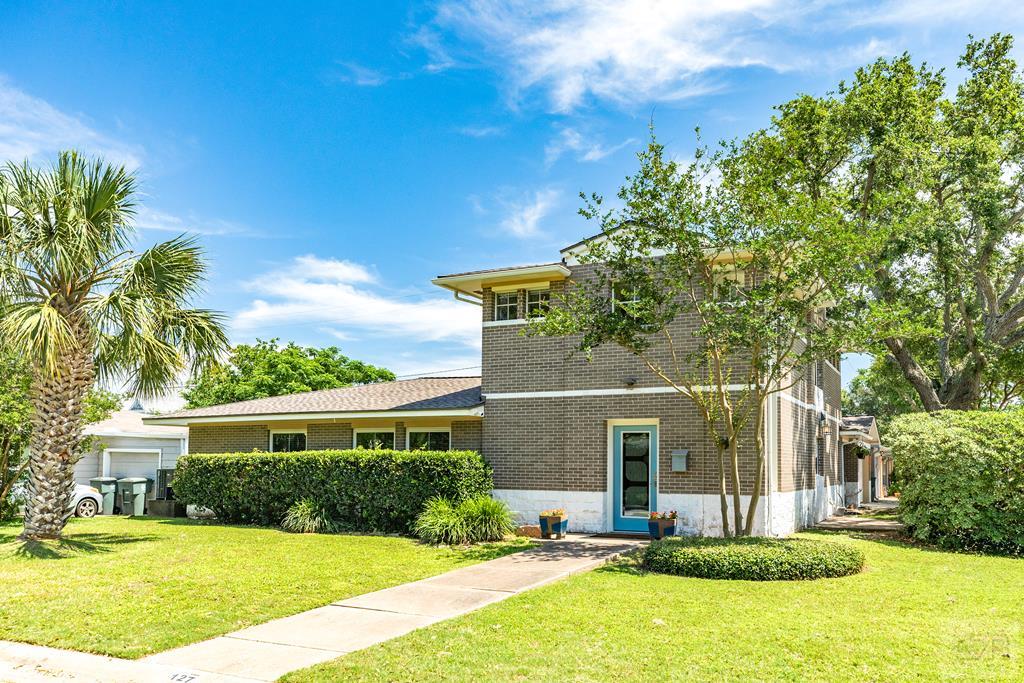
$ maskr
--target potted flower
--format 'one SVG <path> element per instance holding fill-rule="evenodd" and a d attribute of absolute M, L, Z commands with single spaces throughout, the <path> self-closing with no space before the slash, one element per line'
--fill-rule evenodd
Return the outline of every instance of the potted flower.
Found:
<path fill-rule="evenodd" d="M 542 538 L 549 539 L 553 537 L 559 539 L 563 538 L 567 530 L 568 518 L 565 509 L 558 508 L 542 511 L 540 514 L 540 526 Z"/>
<path fill-rule="evenodd" d="M 652 511 L 649 516 L 648 526 L 650 537 L 654 540 L 658 540 L 668 536 L 674 536 L 676 532 L 677 516 L 677 512 L 673 510 L 660 513 L 656 511 Z"/>

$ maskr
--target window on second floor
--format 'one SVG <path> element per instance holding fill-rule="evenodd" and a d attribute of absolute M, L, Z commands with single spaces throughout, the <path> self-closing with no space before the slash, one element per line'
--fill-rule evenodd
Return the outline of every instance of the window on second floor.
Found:
<path fill-rule="evenodd" d="M 518 318 L 518 292 L 509 292 L 505 293 L 495 293 L 495 304 L 494 319 L 498 321 L 513 320 Z"/>
<path fill-rule="evenodd" d="M 637 288 L 628 285 L 624 283 L 614 283 L 612 287 L 612 311 L 621 311 L 629 315 L 633 315 L 633 305 L 639 301 L 639 292 Z"/>
<path fill-rule="evenodd" d="M 548 308 L 550 300 L 550 290 L 545 289 L 543 290 L 528 290 L 526 296 L 526 317 L 544 316 Z"/>

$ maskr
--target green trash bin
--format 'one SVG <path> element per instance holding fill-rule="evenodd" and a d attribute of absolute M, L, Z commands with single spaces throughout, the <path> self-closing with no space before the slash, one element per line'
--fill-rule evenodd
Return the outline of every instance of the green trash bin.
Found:
<path fill-rule="evenodd" d="M 151 479 L 136 477 L 128 477 L 117 480 L 118 497 L 120 504 L 121 513 L 130 516 L 140 516 L 144 514 L 146 494 L 151 484 Z"/>
<path fill-rule="evenodd" d="M 90 484 L 101 496 L 102 501 L 100 514 L 107 515 L 112 515 L 114 510 L 117 485 L 117 479 L 114 477 L 98 477 L 90 480 Z"/>

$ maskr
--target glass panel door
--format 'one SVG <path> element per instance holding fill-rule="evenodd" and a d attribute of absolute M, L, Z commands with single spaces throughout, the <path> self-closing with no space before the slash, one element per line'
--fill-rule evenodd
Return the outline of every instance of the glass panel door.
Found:
<path fill-rule="evenodd" d="M 615 426 L 612 431 L 613 471 L 613 488 L 612 492 L 613 506 L 613 530 L 646 532 L 649 512 L 656 509 L 657 429 L 657 425 Z"/>

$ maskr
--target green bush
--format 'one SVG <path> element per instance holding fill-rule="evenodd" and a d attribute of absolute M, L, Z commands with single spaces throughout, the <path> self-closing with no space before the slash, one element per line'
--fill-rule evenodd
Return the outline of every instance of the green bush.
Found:
<path fill-rule="evenodd" d="M 459 510 L 459 506 L 444 498 L 435 498 L 428 501 L 423 511 L 417 518 L 414 528 L 415 534 L 426 542 L 436 544 L 461 545 L 469 542 L 470 537 L 466 525 L 466 521 Z"/>
<path fill-rule="evenodd" d="M 318 502 L 331 520 L 350 530 L 408 533 L 427 500 L 442 497 L 459 502 L 465 499 L 489 493 L 493 485 L 490 471 L 479 454 L 469 451 L 415 451 L 347 450 L 286 453 L 193 454 L 179 458 L 174 483 L 175 496 L 184 504 L 209 508 L 223 522 L 268 525 L 278 525 L 294 503 L 307 498 Z"/>
<path fill-rule="evenodd" d="M 1024 409 L 1004 412 L 948 411 L 904 415 L 893 420 L 886 436 L 892 450 L 900 497 L 900 516 L 913 536 L 950 548 L 980 550 L 1019 554 L 1024 553 Z"/>
<path fill-rule="evenodd" d="M 839 577 L 857 573 L 863 569 L 864 557 L 863 552 L 852 546 L 834 542 L 809 539 L 780 539 L 756 537 L 726 538 L 703 538 L 673 537 L 650 543 L 643 553 L 643 567 L 650 571 L 699 578 L 761 581 L 802 580 Z"/>
<path fill-rule="evenodd" d="M 445 498 L 436 498 L 428 501 L 423 511 L 417 518 L 414 531 L 422 539 L 430 543 L 439 544 L 459 545 L 473 542 L 496 541 L 513 532 L 515 527 L 510 510 L 505 503 L 486 496 L 477 496 L 455 504 Z"/>
<path fill-rule="evenodd" d="M 318 504 L 307 498 L 294 503 L 288 510 L 281 522 L 282 529 L 295 533 L 332 533 L 337 531 L 337 526 L 330 517 L 324 506 Z"/>

